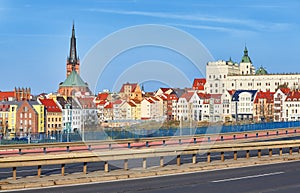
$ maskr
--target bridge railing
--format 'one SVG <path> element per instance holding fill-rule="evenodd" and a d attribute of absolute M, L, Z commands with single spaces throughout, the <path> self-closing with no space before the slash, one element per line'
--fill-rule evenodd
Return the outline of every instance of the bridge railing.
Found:
<path fill-rule="evenodd" d="M 156 146 L 165 146 L 169 144 L 176 145 L 176 144 L 191 143 L 196 144 L 201 142 L 204 143 L 209 143 L 215 141 L 224 141 L 237 140 L 237 142 L 244 142 L 243 140 L 249 141 L 253 141 L 259 140 L 264 137 L 268 139 L 273 139 L 285 137 L 292 137 L 300 135 L 300 128 L 290 128 L 288 129 L 280 129 L 264 131 L 237 132 L 221 134 L 208 134 L 204 135 L 184 136 L 162 137 L 150 138 L 128 139 L 108 140 L 71 142 L 57 143 L 51 143 L 29 144 L 20 144 L 0 145 L 0 150 L 17 150 L 20 155 L 24 149 L 25 150 L 31 149 L 42 150 L 46 154 L 48 149 L 55 148 L 63 148 L 69 153 L 72 149 L 81 148 L 80 150 L 86 149 L 90 151 L 94 149 L 99 147 L 107 149 L 120 148 L 120 146 L 130 148 L 135 144 L 138 144 L 138 147 L 148 147 L 152 145 L 151 143 Z M 64 151 L 60 149 L 59 151 Z"/>
<path fill-rule="evenodd" d="M 236 142 L 250 141 L 261 140 L 262 138 L 273 139 L 285 137 L 291 137 L 300 136 L 300 129 L 298 128 L 288 129 L 280 129 L 264 131 L 237 132 L 221 134 L 208 134 L 204 135 L 184 136 L 162 137 L 150 138 L 128 139 L 107 140 L 93 141 L 88 141 L 56 143 L 42 143 L 24 144 L 20 144 L 0 145 L 0 150 L 18 150 L 18 152 L 21 156 L 23 150 L 36 149 L 34 150 L 42 150 L 46 154 L 48 149 L 55 148 L 64 148 L 68 153 L 73 149 L 80 148 L 81 151 L 85 149 L 90 151 L 96 148 L 105 149 L 110 149 L 124 147 L 124 144 L 127 148 L 131 148 L 135 143 L 139 147 L 159 146 L 161 145 L 165 146 L 169 144 L 176 145 L 176 144 L 191 143 L 196 144 L 200 142 L 204 143 L 208 143 L 216 141 L 225 141 L 236 140 Z"/>
<path fill-rule="evenodd" d="M 268 156 L 271 157 L 274 149 L 279 149 L 279 156 L 283 156 L 283 149 L 289 149 L 288 155 L 292 155 L 294 148 L 297 148 L 297 152 L 300 153 L 300 140 L 291 140 L 289 141 L 281 141 L 259 142 L 240 143 L 212 144 L 198 144 L 187 146 L 171 146 L 156 148 L 128 149 L 113 150 L 109 151 L 89 152 L 73 152 L 57 154 L 49 154 L 32 156 L 31 155 L 4 157 L 0 158 L 0 168 L 12 168 L 12 176 L 15 181 L 17 177 L 17 168 L 29 166 L 37 166 L 37 176 L 41 177 L 42 166 L 49 165 L 61 165 L 61 175 L 65 176 L 65 165 L 73 163 L 83 163 L 83 173 L 87 174 L 87 163 L 94 162 L 104 162 L 104 171 L 109 173 L 109 161 L 124 160 L 124 170 L 128 170 L 128 160 L 133 159 L 142 159 L 142 166 L 145 170 L 147 167 L 147 158 L 159 157 L 159 166 L 164 168 L 164 157 L 171 156 L 176 157 L 176 163 L 179 167 L 181 164 L 181 155 L 191 155 L 193 164 L 197 164 L 197 155 L 206 155 L 207 161 L 209 164 L 211 161 L 211 153 L 219 153 L 221 162 L 226 160 L 224 154 L 228 152 L 233 152 L 233 157 L 230 159 L 236 160 L 238 159 L 237 152 L 245 152 L 245 158 L 250 159 L 250 151 L 257 151 L 257 157 L 261 159 L 263 150 L 268 150 L 269 152 Z"/>

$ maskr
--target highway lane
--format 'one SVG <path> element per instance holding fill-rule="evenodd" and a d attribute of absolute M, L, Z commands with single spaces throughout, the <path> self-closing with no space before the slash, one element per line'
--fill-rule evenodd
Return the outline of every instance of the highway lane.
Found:
<path fill-rule="evenodd" d="M 25 193 L 29 192 L 34 193 L 72 193 L 91 192 L 105 193 L 109 192 L 128 193 L 162 193 L 180 193 L 193 192 L 210 193 L 214 192 L 231 193 L 251 193 L 255 192 L 274 193 L 278 193 L 299 192 L 300 184 L 300 162 L 293 162 L 260 166 L 256 166 L 222 170 L 176 175 L 171 175 L 159 177 L 113 182 L 88 184 L 83 185 L 59 187 L 42 189 L 19 190 L 14 192 L 21 192 Z"/>

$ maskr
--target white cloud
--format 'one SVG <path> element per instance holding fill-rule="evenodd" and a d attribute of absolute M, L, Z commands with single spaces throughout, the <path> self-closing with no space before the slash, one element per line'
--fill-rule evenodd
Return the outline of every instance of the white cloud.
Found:
<path fill-rule="evenodd" d="M 230 18 L 211 16 L 196 14 L 178 14 L 170 13 L 156 12 L 134 11 L 117 10 L 105 9 L 95 9 L 91 8 L 93 9 L 87 9 L 84 11 L 96 12 L 107 13 L 125 15 L 134 15 L 152 17 L 181 20 L 191 21 L 208 22 L 221 24 L 234 25 L 238 25 L 245 28 L 252 28 L 252 30 L 259 31 L 265 31 L 284 30 L 288 29 L 292 26 L 291 25 L 286 23 L 275 23 L 265 22 L 247 19 L 240 19 Z M 222 30 L 222 27 L 216 27 L 220 30 Z"/>
<path fill-rule="evenodd" d="M 196 29 L 200 29 L 216 31 L 229 33 L 235 35 L 247 35 L 254 34 L 257 32 L 250 30 L 244 30 L 238 29 L 227 27 L 220 27 L 204 25 L 193 25 L 185 24 L 175 23 L 171 23 L 167 25 L 170 25 L 180 27 L 184 27 Z"/>

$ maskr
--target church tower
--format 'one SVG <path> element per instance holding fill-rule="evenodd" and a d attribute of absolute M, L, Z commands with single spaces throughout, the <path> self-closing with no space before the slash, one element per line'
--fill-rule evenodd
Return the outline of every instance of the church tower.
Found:
<path fill-rule="evenodd" d="M 74 69 L 79 75 L 80 73 L 80 68 L 79 70 L 80 61 L 78 56 L 77 55 L 76 43 L 75 30 L 74 24 L 73 22 L 72 30 L 72 34 L 70 42 L 70 51 L 69 55 L 67 59 L 66 71 L 66 77 L 68 77 Z"/>

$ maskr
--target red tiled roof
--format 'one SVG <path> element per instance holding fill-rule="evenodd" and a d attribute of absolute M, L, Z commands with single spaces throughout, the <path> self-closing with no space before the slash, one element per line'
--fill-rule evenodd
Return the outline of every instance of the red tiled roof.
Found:
<path fill-rule="evenodd" d="M 235 92 L 235 90 L 227 90 L 230 95 L 233 95 Z"/>
<path fill-rule="evenodd" d="M 187 92 L 183 94 L 180 98 L 185 98 L 188 102 L 190 100 L 194 93 L 192 92 Z"/>
<path fill-rule="evenodd" d="M 9 91 L 5 92 L 0 92 L 0 101 L 5 100 L 6 100 L 11 97 L 14 97 L 14 91 Z"/>
<path fill-rule="evenodd" d="M 136 107 L 136 105 L 132 102 L 129 101 L 128 104 L 132 107 Z"/>
<path fill-rule="evenodd" d="M 96 96 L 96 100 L 107 100 L 107 98 L 109 95 L 109 93 L 98 93 L 97 98 Z"/>
<path fill-rule="evenodd" d="M 108 102 L 104 101 L 101 101 L 95 104 L 98 106 L 99 105 L 104 105 Z"/>
<path fill-rule="evenodd" d="M 131 92 L 135 92 L 134 91 L 138 84 L 136 83 L 125 83 L 127 84 L 123 84 L 121 88 L 120 92 L 124 92 L 125 86 L 131 86 Z"/>
<path fill-rule="evenodd" d="M 124 101 L 121 100 L 117 100 L 112 103 L 114 104 L 120 104 Z"/>
<path fill-rule="evenodd" d="M 264 99 L 268 100 L 265 102 L 269 103 L 273 103 L 274 101 L 274 92 L 267 91 L 267 92 L 260 91 L 258 92 L 257 93 L 257 94 L 255 98 L 254 103 L 258 103 L 259 101 L 259 99 Z"/>
<path fill-rule="evenodd" d="M 196 90 L 204 90 L 204 87 L 206 83 L 206 79 L 204 78 L 198 78 L 194 79 L 193 85 L 193 89 Z"/>
<path fill-rule="evenodd" d="M 298 91 L 292 91 L 288 93 L 287 96 L 286 101 L 289 101 L 300 100 L 300 92 Z"/>
<path fill-rule="evenodd" d="M 62 112 L 61 110 L 53 99 L 39 99 L 42 104 L 43 105 L 45 106 L 48 112 Z"/>
<path fill-rule="evenodd" d="M 280 88 L 280 89 L 284 94 L 288 94 L 290 91 L 290 89 L 288 88 Z"/>

